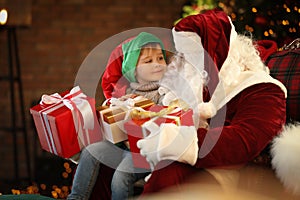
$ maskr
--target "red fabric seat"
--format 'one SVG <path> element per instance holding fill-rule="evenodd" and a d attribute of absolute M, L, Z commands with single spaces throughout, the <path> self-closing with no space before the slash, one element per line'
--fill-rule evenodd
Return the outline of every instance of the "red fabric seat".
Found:
<path fill-rule="evenodd" d="M 290 50 L 284 50 L 276 52 L 270 55 L 265 61 L 266 65 L 270 68 L 270 72 L 271 76 L 279 80 L 286 86 L 288 95 L 287 100 L 287 104 L 286 115 L 287 123 L 289 122 L 300 121 L 300 114 L 299 116 L 300 110 L 300 49 L 294 49 Z"/>
<path fill-rule="evenodd" d="M 291 43 L 282 48 L 285 50 L 278 51 L 277 45 L 274 41 L 270 40 L 259 40 L 256 44 L 260 53 L 261 58 L 270 69 L 270 75 L 280 81 L 286 86 L 288 94 L 287 101 L 287 111 L 286 115 L 287 123 L 296 121 L 300 121 L 300 68 L 300 37 Z"/>

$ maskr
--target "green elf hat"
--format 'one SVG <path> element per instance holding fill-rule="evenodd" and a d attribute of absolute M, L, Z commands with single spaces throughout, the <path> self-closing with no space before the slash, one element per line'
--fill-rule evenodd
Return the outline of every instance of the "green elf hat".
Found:
<path fill-rule="evenodd" d="M 132 82 L 136 82 L 135 73 L 136 64 L 137 64 L 141 49 L 143 46 L 149 43 L 159 43 L 162 49 L 163 54 L 165 59 L 166 59 L 166 55 L 165 51 L 164 46 L 161 40 L 152 34 L 144 32 L 142 32 L 138 35 L 132 40 L 122 45 L 123 56 L 122 69 L 122 73 L 128 81 Z"/>

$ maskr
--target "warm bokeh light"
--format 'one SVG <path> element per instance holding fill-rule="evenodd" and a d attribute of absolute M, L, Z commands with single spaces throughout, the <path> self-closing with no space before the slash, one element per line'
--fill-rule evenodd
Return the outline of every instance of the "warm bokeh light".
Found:
<path fill-rule="evenodd" d="M 8 17 L 8 13 L 6 9 L 1 9 L 0 12 L 0 25 L 2 25 L 6 24 Z"/>
<path fill-rule="evenodd" d="M 254 6 L 252 9 L 253 14 L 254 13 L 258 12 L 257 11 L 257 10 Z"/>
<path fill-rule="evenodd" d="M 269 34 L 268 31 L 265 31 L 264 33 L 264 37 L 265 35 L 266 37 L 270 35 Z"/>
<path fill-rule="evenodd" d="M 282 25 L 289 25 L 289 21 L 287 20 L 283 20 L 282 23 Z"/>
<path fill-rule="evenodd" d="M 274 32 L 271 28 L 269 31 L 270 36 L 271 35 L 275 33 Z"/>

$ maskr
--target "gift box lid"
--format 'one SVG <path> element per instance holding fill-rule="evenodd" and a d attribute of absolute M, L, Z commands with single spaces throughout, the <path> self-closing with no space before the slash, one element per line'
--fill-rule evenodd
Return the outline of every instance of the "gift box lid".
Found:
<path fill-rule="evenodd" d="M 105 105 L 97 107 L 97 111 L 101 113 L 103 117 L 103 120 L 108 123 L 111 124 L 122 120 L 125 119 L 126 114 L 128 110 L 126 107 L 113 106 L 111 107 L 107 105 Z M 134 105 L 135 107 L 139 107 L 144 109 L 148 109 L 150 107 L 154 105 L 154 102 L 148 99 L 142 99 L 142 100 L 135 103 Z"/>
<path fill-rule="evenodd" d="M 194 124 L 192 116 L 193 116 L 193 110 L 191 109 L 186 110 L 188 111 L 181 110 L 174 112 L 169 113 L 167 116 L 163 116 L 152 118 L 142 118 L 144 119 L 133 118 L 125 123 L 124 127 L 127 132 L 127 134 L 136 137 L 136 136 L 140 137 L 141 128 L 145 122 L 149 121 L 149 120 L 153 119 L 156 124 L 159 125 L 163 123 L 173 123 L 179 125 L 189 126 L 193 126 Z M 158 112 L 165 108 L 167 108 L 166 106 L 154 105 L 148 110 L 154 112 Z"/>

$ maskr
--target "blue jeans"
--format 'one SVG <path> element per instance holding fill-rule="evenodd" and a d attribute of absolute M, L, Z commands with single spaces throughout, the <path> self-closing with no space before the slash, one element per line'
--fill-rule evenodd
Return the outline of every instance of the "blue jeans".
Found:
<path fill-rule="evenodd" d="M 80 159 L 74 178 L 71 193 L 67 199 L 85 200 L 89 198 L 91 194 L 99 173 L 101 163 L 110 167 L 116 169 L 116 170 L 113 176 L 111 185 L 112 189 L 112 199 L 127 199 L 128 197 L 133 195 L 133 184 L 139 179 L 144 177 L 150 173 L 144 169 L 137 169 L 133 168 L 131 153 L 107 141 L 100 141 L 102 142 L 95 143 L 88 146 L 84 149 L 81 154 Z"/>
<path fill-rule="evenodd" d="M 121 162 L 118 166 L 113 176 L 111 185 L 112 195 L 112 200 L 117 200 L 128 199 L 128 197 L 132 197 L 134 194 L 134 183 L 139 180 L 145 177 L 149 174 L 149 170 L 134 168 L 133 166 L 131 153 L 129 151 L 125 151 L 123 155 L 123 158 Z"/>

